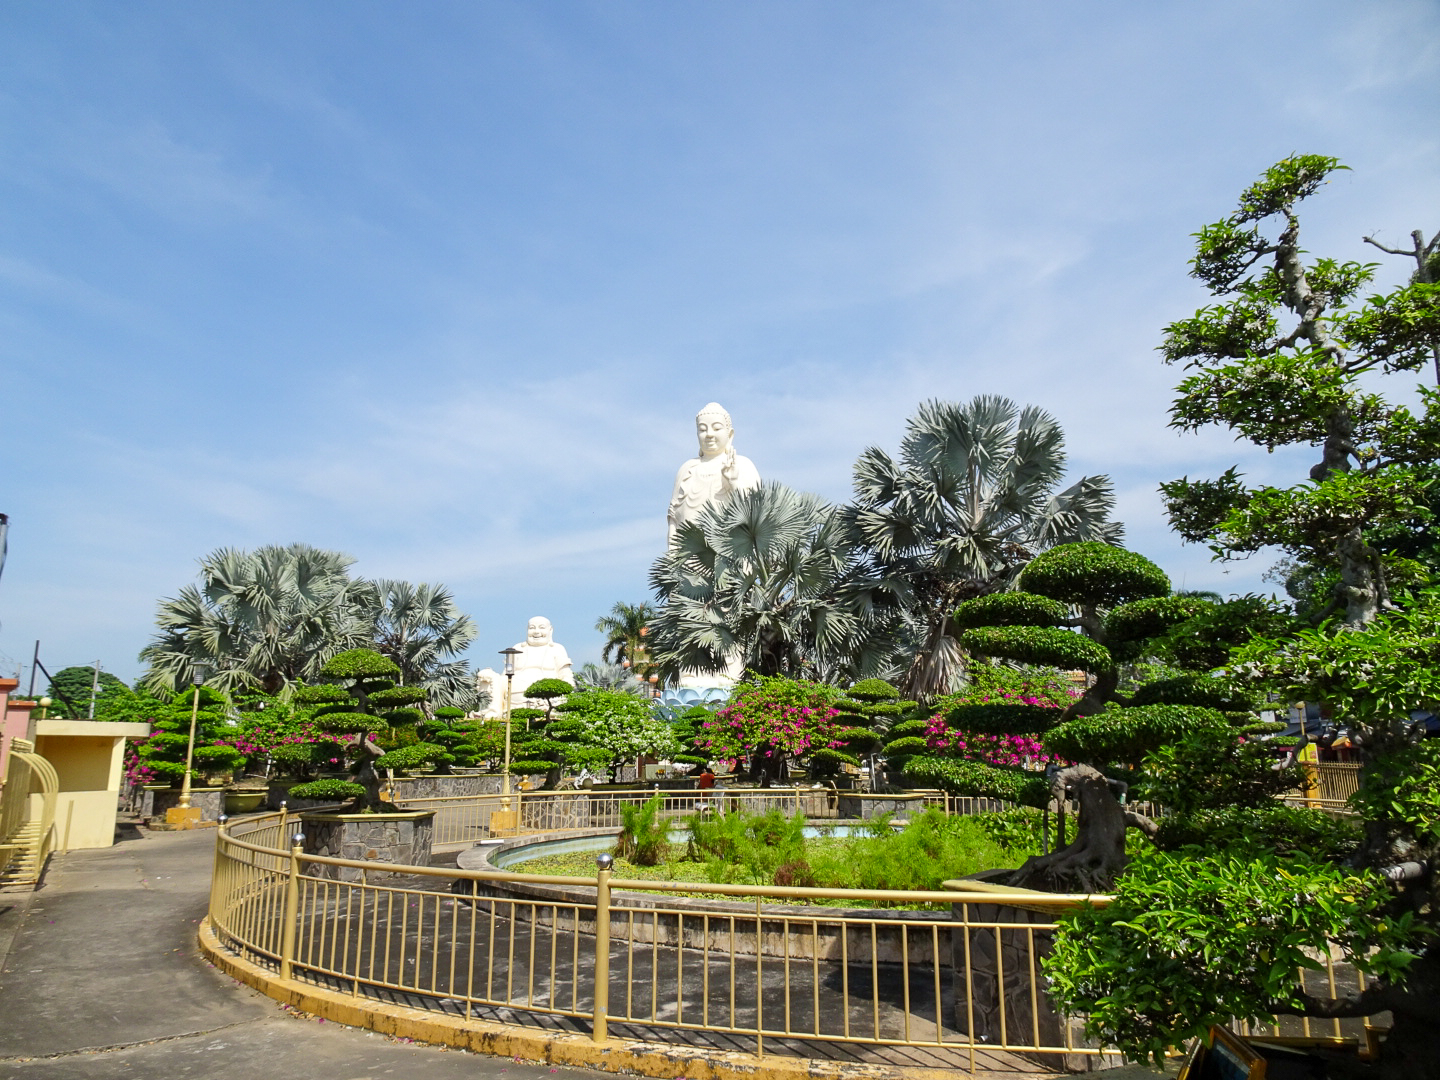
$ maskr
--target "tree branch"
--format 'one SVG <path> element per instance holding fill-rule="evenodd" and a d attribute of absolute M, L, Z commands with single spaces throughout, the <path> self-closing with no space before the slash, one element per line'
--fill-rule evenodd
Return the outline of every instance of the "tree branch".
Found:
<path fill-rule="evenodd" d="M 1369 986 L 1359 993 L 1352 993 L 1337 997 L 1321 998 L 1313 996 L 1301 990 L 1296 990 L 1295 997 L 1301 1004 L 1295 1005 L 1277 1001 L 1269 1003 L 1267 1007 L 1275 1015 L 1306 1016 L 1324 1018 L 1353 1018 L 1366 1017 L 1393 1008 L 1405 995 L 1404 991 L 1388 984 L 1377 983 Z"/>
<path fill-rule="evenodd" d="M 1368 243 L 1387 253 L 1394 255 L 1415 257 L 1417 253 L 1416 249 L 1406 250 L 1401 250 L 1388 247 L 1380 243 L 1371 236 L 1366 236 L 1362 238 L 1363 242 Z"/>
<path fill-rule="evenodd" d="M 1149 839 L 1154 840 L 1159 830 L 1159 824 L 1147 816 L 1128 810 L 1123 814 L 1127 827 L 1137 828 Z"/>

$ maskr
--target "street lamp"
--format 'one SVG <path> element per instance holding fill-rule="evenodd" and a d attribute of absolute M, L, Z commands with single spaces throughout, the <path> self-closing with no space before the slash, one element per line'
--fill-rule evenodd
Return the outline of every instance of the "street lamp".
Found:
<path fill-rule="evenodd" d="M 198 661 L 192 667 L 193 696 L 192 701 L 192 717 L 190 723 L 184 776 L 182 783 L 182 791 L 178 805 L 182 810 L 191 806 L 191 772 L 201 687 L 208 676 L 209 665 Z"/>
<path fill-rule="evenodd" d="M 504 660 L 503 670 L 507 680 L 503 713 L 505 725 L 505 745 L 502 778 L 502 794 L 506 797 L 503 806 L 503 810 L 509 811 L 511 746 L 511 712 L 513 681 L 516 657 L 522 654 L 522 650 L 511 647 L 500 652 Z"/>
<path fill-rule="evenodd" d="M 191 809 L 191 771 L 201 688 L 209 674 L 210 665 L 202 661 L 192 664 L 192 675 L 191 679 L 193 686 L 192 711 L 181 794 L 177 806 L 167 813 L 167 822 L 174 824 L 199 822 L 200 816 L 198 809 Z"/>

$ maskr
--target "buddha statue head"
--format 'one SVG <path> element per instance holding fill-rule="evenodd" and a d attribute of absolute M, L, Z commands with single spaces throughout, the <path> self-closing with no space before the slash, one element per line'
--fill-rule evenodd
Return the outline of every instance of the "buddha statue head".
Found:
<path fill-rule="evenodd" d="M 733 440 L 733 425 L 729 413 L 717 403 L 712 402 L 706 405 L 696 416 L 696 426 L 700 457 L 704 460 L 709 460 L 730 450 Z"/>
<path fill-rule="evenodd" d="M 540 647 L 552 644 L 553 630 L 551 623 L 546 617 L 537 617 L 530 618 L 527 628 L 527 645 L 534 647 Z"/>

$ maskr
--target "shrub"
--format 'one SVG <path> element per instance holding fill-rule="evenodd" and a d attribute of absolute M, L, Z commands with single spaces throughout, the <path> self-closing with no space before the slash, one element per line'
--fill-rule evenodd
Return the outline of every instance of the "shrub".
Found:
<path fill-rule="evenodd" d="M 1068 630 L 1048 627 L 1010 626 L 980 628 L 964 631 L 958 639 L 961 646 L 981 655 L 1000 657 L 1022 663 L 1093 672 L 1108 672 L 1113 666 L 1109 652 L 1105 647 L 1082 635 Z"/>
<path fill-rule="evenodd" d="M 365 789 L 361 784 L 332 778 L 328 778 L 291 786 L 289 796 L 300 799 L 312 800 L 337 801 L 348 799 L 362 799 L 365 795 Z"/>
<path fill-rule="evenodd" d="M 1019 579 L 1020 588 L 1066 603 L 1094 605 L 1109 608 L 1145 598 L 1169 596 L 1171 588 L 1167 575 L 1155 564 L 1139 554 L 1101 542 L 1083 542 L 1055 546 L 1037 556 L 1026 566 Z"/>
<path fill-rule="evenodd" d="M 957 607 L 951 617 L 951 626 L 956 632 L 982 627 L 1015 625 L 1045 627 L 1056 627 L 1065 623 L 1070 614 L 1065 605 L 1051 598 L 1023 592 L 993 593 L 965 602 Z"/>
<path fill-rule="evenodd" d="M 1042 807 L 1048 803 L 1049 789 L 1043 775 L 1019 769 L 992 765 L 977 761 L 927 756 L 909 758 L 904 767 L 904 776 L 907 782 L 916 787 L 932 787 L 974 796 L 994 798 L 1029 806 Z"/>
<path fill-rule="evenodd" d="M 1185 706 L 1152 705 L 1129 708 L 1107 707 L 1103 712 L 1073 718 L 1055 727 L 1043 736 L 1045 750 L 1072 760 L 1137 765 L 1151 748 L 1171 742 L 1197 730 L 1208 728 L 1219 731 L 1229 731 L 1225 718 L 1215 710 Z"/>
<path fill-rule="evenodd" d="M 643 804 L 622 803 L 620 807 L 622 826 L 614 850 L 615 857 L 627 859 L 638 866 L 655 866 L 669 854 L 669 820 L 658 818 L 663 806 L 663 796 L 656 795 Z"/>

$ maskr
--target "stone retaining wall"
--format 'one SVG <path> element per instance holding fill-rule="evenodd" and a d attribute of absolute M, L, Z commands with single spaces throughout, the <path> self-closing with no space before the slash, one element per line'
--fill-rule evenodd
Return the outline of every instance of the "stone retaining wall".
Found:
<path fill-rule="evenodd" d="M 303 851 L 308 854 L 359 861 L 396 864 L 408 867 L 429 865 L 431 855 L 435 814 L 432 810 L 394 814 L 347 814 L 307 812 L 299 814 L 304 835 Z M 324 864 L 308 864 L 306 875 L 345 881 L 360 881 L 363 873 L 359 868 Z"/>

